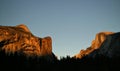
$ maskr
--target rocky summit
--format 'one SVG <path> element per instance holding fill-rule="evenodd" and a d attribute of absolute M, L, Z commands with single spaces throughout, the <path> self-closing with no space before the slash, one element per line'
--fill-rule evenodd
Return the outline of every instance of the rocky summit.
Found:
<path fill-rule="evenodd" d="M 94 51 L 94 50 L 99 49 L 102 44 L 106 39 L 108 35 L 115 34 L 112 32 L 99 32 L 101 33 L 97 33 L 95 38 L 96 39 L 92 41 L 91 46 L 86 49 L 87 50 L 81 50 L 80 53 L 77 54 L 73 57 L 77 58 L 81 58 L 89 54 Z"/>
<path fill-rule="evenodd" d="M 94 54 L 98 55 L 107 56 L 109 58 L 119 58 L 120 56 L 120 32 L 112 34 L 108 36 L 107 36 L 106 40 L 103 42 L 99 49 L 98 48 L 95 52 L 91 53 L 91 55 Z"/>
<path fill-rule="evenodd" d="M 52 48 L 52 40 L 50 36 L 44 38 L 40 38 L 33 35 L 30 31 L 26 25 L 22 24 L 15 26 L 0 26 L 0 51 L 5 51 L 6 54 L 13 54 L 17 52 L 18 53 L 23 54 L 27 56 L 44 56 L 53 57 Z"/>

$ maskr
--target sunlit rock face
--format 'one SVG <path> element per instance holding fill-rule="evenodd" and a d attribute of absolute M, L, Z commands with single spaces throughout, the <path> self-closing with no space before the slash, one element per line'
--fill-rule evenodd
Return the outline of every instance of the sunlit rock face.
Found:
<path fill-rule="evenodd" d="M 90 47 L 89 47 L 85 50 L 81 50 L 80 53 L 77 54 L 73 57 L 77 58 L 81 58 L 89 54 L 95 50 L 99 48 L 100 48 L 101 44 L 105 41 L 107 36 L 111 34 L 113 34 L 113 32 L 101 32 L 97 34 L 96 35 L 95 40 L 93 40 Z"/>
<path fill-rule="evenodd" d="M 15 52 L 25 54 L 27 56 L 47 56 L 51 55 L 51 58 L 53 54 L 52 51 L 52 40 L 50 36 L 44 38 L 40 38 L 33 35 L 27 27 L 26 25 L 22 24 L 21 25 L 13 26 L 0 26 L 0 51 L 3 51 L 4 50 L 6 54 L 10 54 L 12 53 L 14 54 Z"/>
<path fill-rule="evenodd" d="M 96 49 L 98 49 L 100 47 L 104 40 L 106 40 L 106 37 L 111 34 L 113 34 L 113 32 L 101 32 L 97 34 L 95 38 L 96 39 L 92 41 L 92 43 L 91 48 Z"/>

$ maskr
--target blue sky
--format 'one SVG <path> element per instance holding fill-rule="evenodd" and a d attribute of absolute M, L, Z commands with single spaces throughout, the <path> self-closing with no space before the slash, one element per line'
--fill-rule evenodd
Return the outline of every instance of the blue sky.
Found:
<path fill-rule="evenodd" d="M 24 24 L 28 26 L 28 27 L 35 36 L 43 37 L 50 36 L 52 37 L 52 41 L 53 41 L 52 45 L 53 47 L 53 51 L 58 57 L 63 56 L 69 55 L 72 56 L 78 53 L 81 49 L 85 49 L 91 45 L 91 41 L 95 38 L 96 33 L 104 31 L 120 32 L 120 0 L 0 0 L 0 25 L 13 26 L 20 24 Z"/>

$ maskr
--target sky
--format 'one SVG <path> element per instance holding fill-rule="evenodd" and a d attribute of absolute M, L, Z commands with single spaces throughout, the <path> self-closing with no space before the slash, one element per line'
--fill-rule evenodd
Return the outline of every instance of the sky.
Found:
<path fill-rule="evenodd" d="M 89 47 L 90 46 L 92 41 L 95 37 L 96 34 L 103 31 L 120 32 L 120 0 L 0 0 L 0 25 L 11 26 L 15 26 L 21 24 L 25 24 L 35 36 L 42 37 L 51 36 L 52 40 L 52 49 L 53 53 L 59 57 L 64 57 L 68 55 L 70 56 L 74 56 L 75 54 L 79 53 L 81 49 L 85 49 Z"/>

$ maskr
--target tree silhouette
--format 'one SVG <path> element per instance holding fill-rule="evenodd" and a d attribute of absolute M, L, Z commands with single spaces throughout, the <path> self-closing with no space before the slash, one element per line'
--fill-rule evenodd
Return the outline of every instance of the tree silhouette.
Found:
<path fill-rule="evenodd" d="M 73 57 L 68 56 L 64 57 L 63 56 L 60 60 L 56 60 L 52 62 L 46 61 L 45 59 L 38 57 L 29 57 L 29 58 L 22 54 L 17 53 L 17 52 L 14 54 L 7 55 L 4 51 L 0 51 L 0 59 L 1 69 L 6 70 L 9 68 L 9 70 L 22 71 L 28 70 L 32 71 L 30 70 L 35 71 L 42 70 L 57 71 L 64 71 L 62 70 L 70 71 L 68 70 L 77 71 L 83 71 L 81 70 L 86 71 L 90 70 L 95 71 L 114 71 L 118 69 L 118 71 L 120 67 L 119 63 L 120 65 L 120 58 L 110 58 L 112 59 L 105 57 L 107 56 L 99 55 L 98 56 L 94 58 L 86 57 L 88 56 L 81 58 L 83 59 L 77 59 Z"/>

